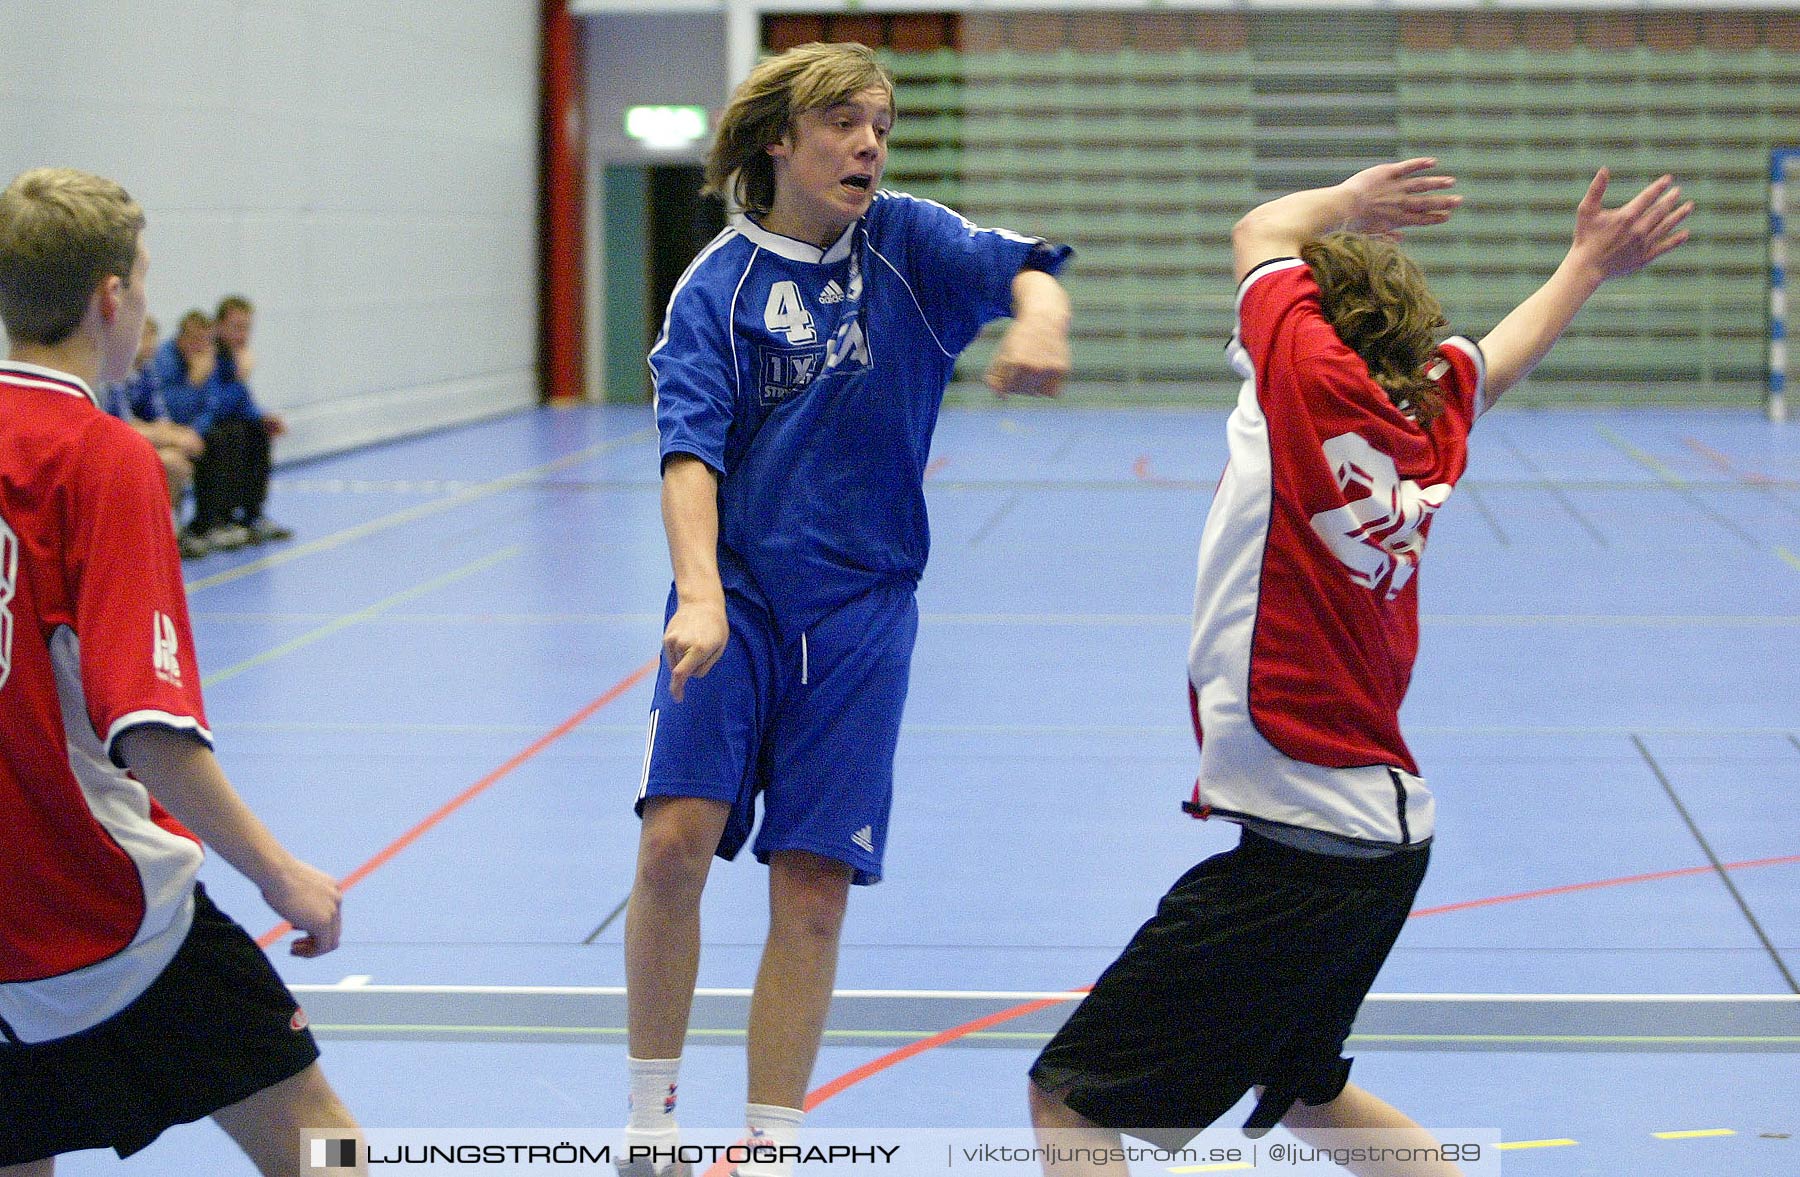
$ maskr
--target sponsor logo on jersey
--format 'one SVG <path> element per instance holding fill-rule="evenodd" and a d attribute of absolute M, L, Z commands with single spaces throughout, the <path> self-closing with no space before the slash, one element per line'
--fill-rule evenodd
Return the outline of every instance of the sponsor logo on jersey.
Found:
<path fill-rule="evenodd" d="M 872 854 L 874 851 L 872 826 L 866 825 L 852 835 L 852 842 L 865 851 Z"/>
<path fill-rule="evenodd" d="M 153 613 L 153 642 L 152 649 L 153 667 L 158 678 L 172 686 L 181 687 L 180 650 L 176 628 L 168 615 L 158 611 Z"/>
<path fill-rule="evenodd" d="M 761 402 L 765 405 L 779 404 L 805 390 L 825 367 L 826 348 L 820 346 L 798 349 L 786 349 L 767 347 L 759 349 L 759 385 Z"/>
<path fill-rule="evenodd" d="M 11 606 L 16 590 L 18 574 L 19 544 L 16 533 L 0 518 L 0 687 L 10 678 L 13 642 L 13 618 Z"/>
<path fill-rule="evenodd" d="M 871 356 L 866 335 L 858 318 L 853 316 L 845 319 L 827 346 L 824 366 L 827 371 L 832 371 L 843 365 L 847 371 L 857 367 L 867 367 L 871 362 Z"/>
<path fill-rule="evenodd" d="M 845 294 L 843 289 L 835 279 L 829 281 L 818 296 L 818 302 L 828 305 L 839 303 L 845 300 Z"/>

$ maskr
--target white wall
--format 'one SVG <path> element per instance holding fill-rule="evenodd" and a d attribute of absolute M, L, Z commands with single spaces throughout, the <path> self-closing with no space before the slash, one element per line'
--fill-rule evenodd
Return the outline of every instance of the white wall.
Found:
<path fill-rule="evenodd" d="M 247 293 L 258 305 L 256 398 L 287 417 L 294 432 L 277 444 L 281 461 L 528 406 L 536 401 L 538 3 L 515 0 L 0 0 L 0 184 L 28 166 L 76 166 L 118 179 L 147 210 L 151 309 L 168 330 L 189 306 L 212 307 L 225 292 Z"/>

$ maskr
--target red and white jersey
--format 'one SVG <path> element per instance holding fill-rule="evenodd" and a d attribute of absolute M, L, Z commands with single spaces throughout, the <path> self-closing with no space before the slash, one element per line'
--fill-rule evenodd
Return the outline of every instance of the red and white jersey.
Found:
<path fill-rule="evenodd" d="M 0 362 L 0 832 L 0 1034 L 25 1043 L 61 1037 L 101 1022 L 134 1000 L 164 969 L 188 933 L 202 846 L 117 763 L 115 747 L 121 733 L 146 723 L 190 732 L 210 745 L 163 471 L 150 445 L 126 424 L 102 412 L 83 381 L 47 368 Z"/>
<path fill-rule="evenodd" d="M 1254 818 L 1375 843 L 1414 843 L 1433 834 L 1433 800 L 1400 733 L 1398 719 L 1418 645 L 1417 571 L 1431 522 L 1466 467 L 1466 440 L 1483 398 L 1483 359 L 1473 341 L 1451 338 L 1428 373 L 1442 390 L 1446 406 L 1428 430 L 1397 409 L 1324 317 L 1314 276 L 1300 259 L 1283 257 L 1252 270 L 1238 290 L 1238 325 L 1227 351 L 1244 383 L 1228 425 L 1229 460 L 1202 533 L 1189 663 L 1190 699 L 1202 753 L 1194 809 L 1204 815 Z"/>

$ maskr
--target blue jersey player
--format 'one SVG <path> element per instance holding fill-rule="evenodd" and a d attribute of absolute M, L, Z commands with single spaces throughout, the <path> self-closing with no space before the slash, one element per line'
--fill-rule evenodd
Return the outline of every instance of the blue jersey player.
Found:
<path fill-rule="evenodd" d="M 638 806 L 643 828 L 626 932 L 632 1108 L 624 1173 L 682 1172 L 673 1096 L 699 960 L 699 900 L 713 855 L 732 858 L 749 839 L 759 797 L 764 813 L 752 850 L 770 869 L 770 928 L 750 1010 L 747 1120 L 756 1155 L 738 1168 L 743 1177 L 786 1173 L 833 986 L 839 934 L 849 887 L 880 879 L 896 746 L 918 616 L 914 592 L 929 550 L 923 482 L 931 436 L 955 359 L 987 321 L 1013 317 L 986 379 L 997 392 L 1055 395 L 1069 370 L 1068 299 L 1054 276 L 1069 250 L 1008 232 L 978 228 L 946 207 L 880 188 L 895 107 L 892 80 L 863 45 L 812 43 L 763 61 L 732 97 L 707 166 L 709 189 L 745 209 L 691 264 L 673 295 L 661 337 L 652 351 L 663 469 L 663 510 L 674 574 Z"/>

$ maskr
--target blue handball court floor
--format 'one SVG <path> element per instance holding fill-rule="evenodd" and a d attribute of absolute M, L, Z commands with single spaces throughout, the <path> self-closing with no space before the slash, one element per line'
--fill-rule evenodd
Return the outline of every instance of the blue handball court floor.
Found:
<path fill-rule="evenodd" d="M 1479 1174 L 1788 1177 L 1800 1171 L 1800 430 L 1739 410 L 1498 410 L 1478 424 L 1469 473 L 1436 522 L 1422 577 L 1422 652 L 1403 719 L 1439 803 L 1439 837 L 1418 908 L 1357 1026 L 1356 1079 L 1443 1135 L 1489 1141 Z M 289 958 L 256 891 L 214 858 L 202 875 L 218 902 L 264 941 L 311 1013 L 332 1079 L 369 1132 L 551 1141 L 612 1141 L 625 1116 L 622 927 L 638 828 L 632 812 L 667 581 L 653 424 L 647 408 L 616 406 L 535 411 L 278 471 L 270 513 L 299 531 L 294 542 L 189 562 L 188 577 L 210 717 L 232 779 L 286 843 L 348 884 L 346 945 L 317 962 Z M 1186 717 L 1184 661 L 1197 537 L 1225 455 L 1222 411 L 1014 405 L 945 410 L 927 482 L 934 528 L 884 882 L 852 896 L 832 1022 L 814 1075 L 810 1136 L 1020 1134 L 1032 1055 L 1182 870 L 1231 843 L 1233 829 L 1181 816 L 1197 761 Z M 705 948 L 680 1101 L 689 1136 L 728 1136 L 742 1121 L 744 1008 L 766 923 L 764 870 L 747 857 L 715 868 L 704 905 Z M 60 1174 L 220 1175 L 250 1171 L 217 1128 L 178 1129 L 123 1165 L 104 1153 L 65 1157 Z M 1134 1173 L 1282 1170 L 1261 1157 L 1138 1163 Z M 942 1172 L 953 1158 L 919 1151 L 874 1172 Z M 1238 1146 L 1242 1106 L 1203 1139 Z"/>

